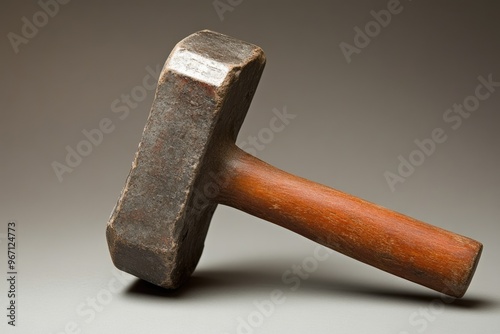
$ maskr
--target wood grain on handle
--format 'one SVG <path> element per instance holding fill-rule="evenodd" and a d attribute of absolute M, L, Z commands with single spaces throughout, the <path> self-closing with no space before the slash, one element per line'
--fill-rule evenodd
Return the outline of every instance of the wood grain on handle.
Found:
<path fill-rule="evenodd" d="M 443 293 L 456 297 L 463 296 L 472 278 L 482 250 L 482 244 L 471 239 L 422 222 L 412 218 L 342 192 L 290 174 L 280 170 L 248 154 L 235 146 L 226 155 L 224 173 L 229 176 L 218 202 L 241 210 L 289 229 L 319 243 L 372 266 Z"/>

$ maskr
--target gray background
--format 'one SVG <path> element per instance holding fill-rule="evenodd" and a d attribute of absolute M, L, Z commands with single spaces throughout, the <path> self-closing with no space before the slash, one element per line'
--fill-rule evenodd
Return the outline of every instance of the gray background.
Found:
<path fill-rule="evenodd" d="M 6 233 L 8 220 L 15 219 L 18 226 L 19 294 L 18 327 L 11 328 L 2 314 L 1 333 L 56 333 L 65 332 L 110 333 L 500 333 L 500 293 L 498 287 L 500 164 L 498 156 L 500 91 L 496 91 L 455 131 L 442 118 L 446 110 L 473 93 L 480 75 L 500 82 L 500 34 L 499 5 L 492 1 L 401 1 L 402 10 L 348 64 L 339 46 L 342 41 L 352 45 L 356 26 L 363 28 L 373 18 L 369 11 L 386 9 L 388 1 L 243 1 L 224 13 L 222 21 L 210 1 L 73 1 L 63 5 L 16 54 L 6 34 L 21 34 L 24 16 L 30 21 L 41 8 L 37 2 L 7 0 L 1 12 L 1 116 L 0 233 Z M 201 261 L 192 279 L 179 291 L 168 294 L 132 278 L 117 282 L 104 237 L 106 222 L 123 185 L 153 99 L 152 91 L 122 120 L 111 109 L 112 102 L 141 84 L 147 69 L 162 65 L 176 42 L 190 34 L 206 27 L 262 46 L 269 61 L 238 140 L 239 144 L 269 126 L 274 107 L 297 116 L 258 153 L 258 157 L 276 166 L 483 242 L 486 249 L 469 291 L 462 300 L 446 304 L 440 294 L 392 276 L 335 253 L 322 262 L 294 292 L 281 275 L 313 254 L 317 245 L 293 233 L 227 207 L 219 207 L 212 222 Z M 416 147 L 413 140 L 426 138 L 439 126 L 448 136 L 413 174 L 391 191 L 384 177 L 384 171 L 397 172 L 399 154 L 407 158 Z M 95 129 L 103 118 L 111 119 L 116 128 L 59 183 L 51 164 L 55 161 L 64 163 L 67 145 L 73 148 L 85 138 L 81 131 Z M 256 327 L 242 328 L 241 321 L 260 320 L 254 302 L 268 300 L 275 289 L 283 292 L 284 302 L 275 306 Z M 5 280 L 1 280 L 0 305 L 7 304 Z M 6 255 L 0 255 L 0 267 L 6 272 Z M 3 240 L 0 254 L 6 254 Z M 96 309 L 88 305 L 95 299 Z"/>

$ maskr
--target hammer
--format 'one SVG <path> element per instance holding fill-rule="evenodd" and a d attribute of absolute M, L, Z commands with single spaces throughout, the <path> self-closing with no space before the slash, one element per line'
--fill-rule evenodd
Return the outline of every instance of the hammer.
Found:
<path fill-rule="evenodd" d="M 291 230 L 323 245 L 372 266 L 435 290 L 458 298 L 463 296 L 469 285 L 480 257 L 482 244 L 474 240 L 425 223 L 342 192 L 284 172 L 246 153 L 234 144 L 265 66 L 265 55 L 260 47 L 216 32 L 205 30 L 189 35 L 175 46 L 162 69 L 153 105 L 127 180 L 107 225 L 106 235 L 112 259 L 117 268 L 164 288 L 175 289 L 187 280 L 194 270 L 201 255 L 210 221 L 218 204 L 228 205 Z"/>

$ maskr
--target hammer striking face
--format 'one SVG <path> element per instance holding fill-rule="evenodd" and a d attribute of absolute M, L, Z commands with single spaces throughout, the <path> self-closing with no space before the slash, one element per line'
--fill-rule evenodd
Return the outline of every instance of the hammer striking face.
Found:
<path fill-rule="evenodd" d="M 347 194 L 281 171 L 244 152 L 234 144 L 266 62 L 260 47 L 209 31 L 202 31 L 187 37 L 176 46 L 167 60 L 160 77 L 154 103 L 125 186 L 108 224 L 107 237 L 112 259 L 118 268 L 164 288 L 176 288 L 186 280 L 194 270 L 201 255 L 210 220 L 218 203 L 228 205 L 284 227 L 353 258 L 403 278 L 458 298 L 464 294 L 472 278 L 482 251 L 481 243 L 425 223 Z"/>

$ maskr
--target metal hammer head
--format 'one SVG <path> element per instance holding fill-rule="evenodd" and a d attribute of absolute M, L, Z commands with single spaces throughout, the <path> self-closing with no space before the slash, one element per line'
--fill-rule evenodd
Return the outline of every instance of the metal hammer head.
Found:
<path fill-rule="evenodd" d="M 167 288 L 177 288 L 194 270 L 201 255 L 210 220 L 217 205 L 204 188 L 211 171 L 217 170 L 217 161 L 224 143 L 235 141 L 252 99 L 265 64 L 264 52 L 257 46 L 220 34 L 206 30 L 192 34 L 177 44 L 168 58 L 161 73 L 153 105 L 125 186 L 107 225 L 107 240 L 114 264 L 120 269 L 157 285 Z"/>

